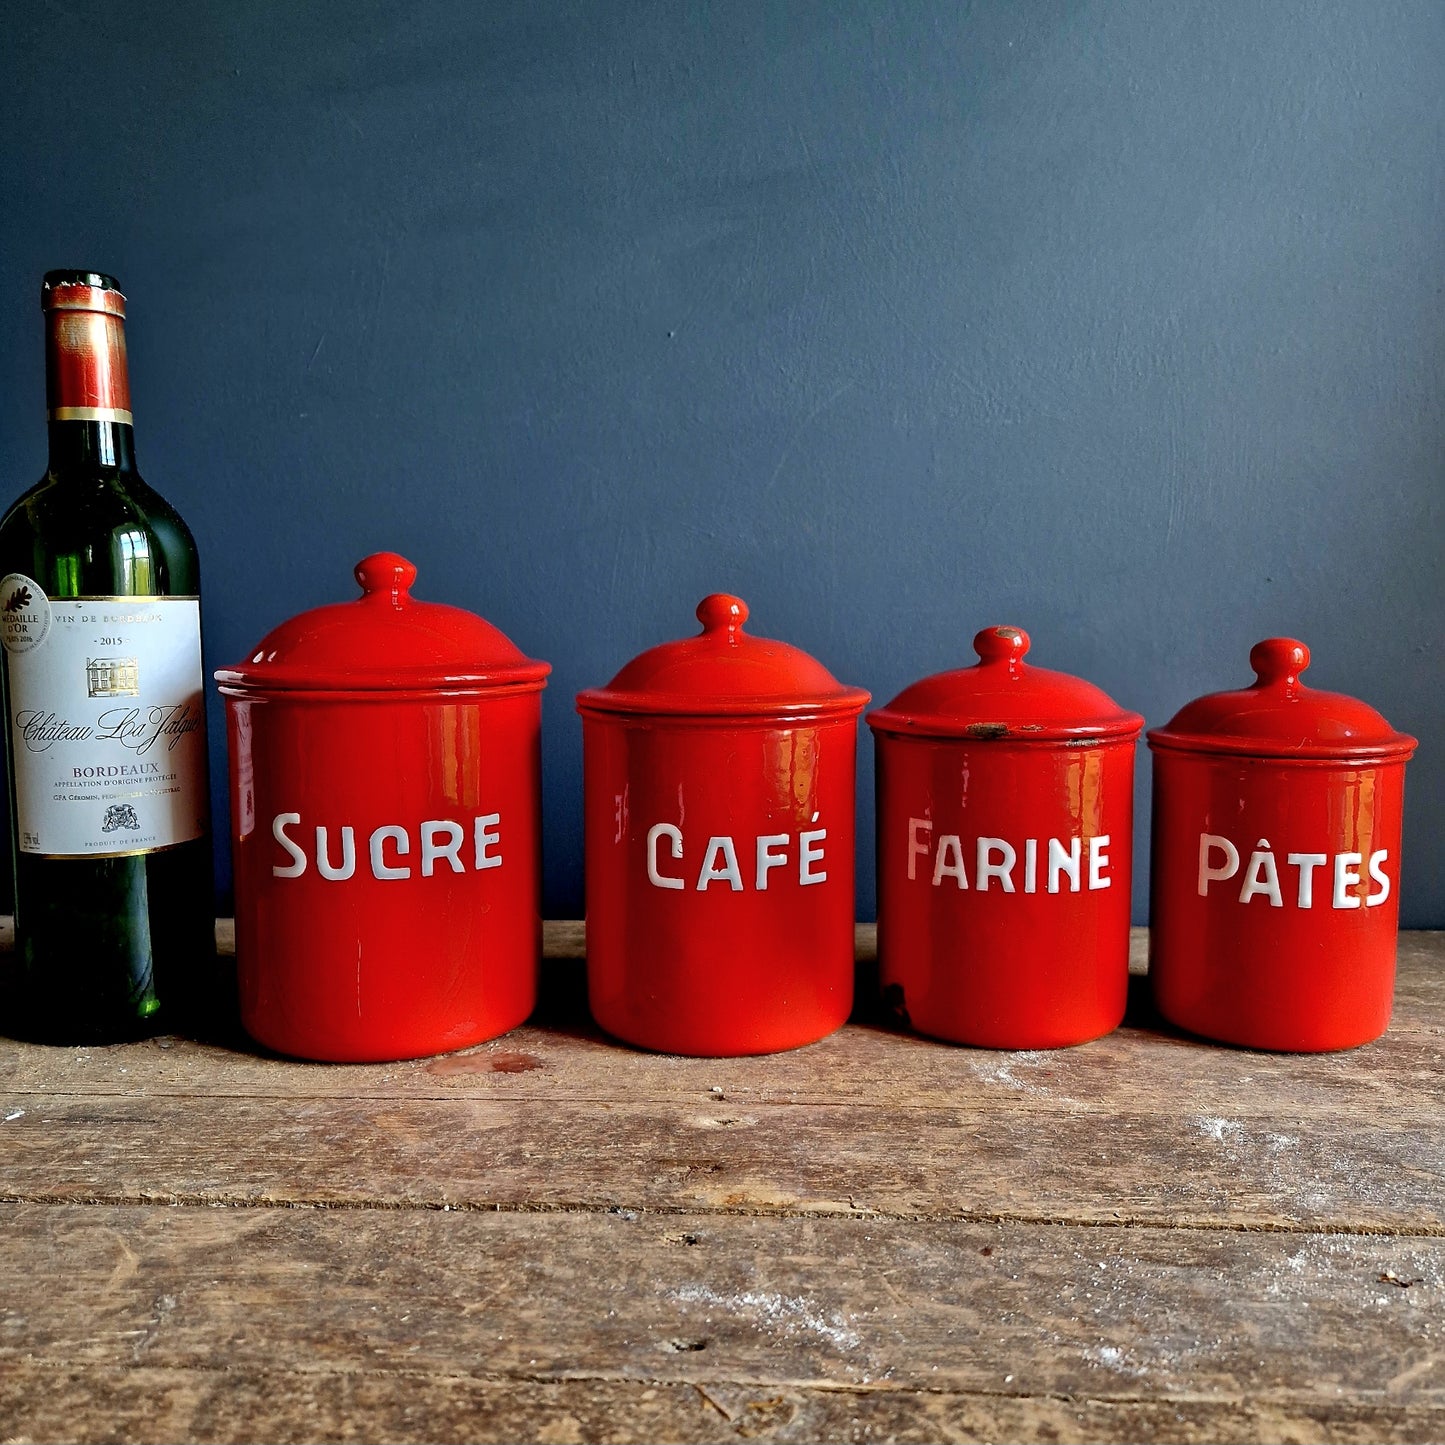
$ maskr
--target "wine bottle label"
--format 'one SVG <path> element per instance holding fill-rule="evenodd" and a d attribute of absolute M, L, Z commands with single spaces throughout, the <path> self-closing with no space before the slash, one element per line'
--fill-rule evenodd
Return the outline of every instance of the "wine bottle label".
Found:
<path fill-rule="evenodd" d="M 59 857 L 110 856 L 156 851 L 204 836 L 209 811 L 198 600 L 193 597 L 116 597 L 48 598 L 38 583 L 19 573 L 0 579 L 0 640 L 6 653 L 19 847 L 25 853 Z"/>

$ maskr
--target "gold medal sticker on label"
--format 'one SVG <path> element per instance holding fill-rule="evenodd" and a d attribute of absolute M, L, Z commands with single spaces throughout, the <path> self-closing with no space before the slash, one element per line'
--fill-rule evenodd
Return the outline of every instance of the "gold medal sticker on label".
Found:
<path fill-rule="evenodd" d="M 0 640 L 5 652 L 13 656 L 32 651 L 46 640 L 52 624 L 52 613 L 49 601 L 39 583 L 23 573 L 11 573 L 0 580 Z"/>
<path fill-rule="evenodd" d="M 133 416 L 130 411 L 114 408 L 82 407 L 62 407 L 49 410 L 47 416 L 50 421 L 82 421 L 105 422 L 133 425 Z"/>

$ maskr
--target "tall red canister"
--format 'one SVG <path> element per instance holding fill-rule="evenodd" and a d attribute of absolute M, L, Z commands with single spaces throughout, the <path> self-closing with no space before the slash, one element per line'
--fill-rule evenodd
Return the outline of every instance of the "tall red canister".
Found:
<path fill-rule="evenodd" d="M 840 685 L 818 661 L 795 647 L 745 633 L 748 610 L 740 598 L 716 593 L 698 605 L 702 634 L 654 647 L 625 666 L 607 687 L 582 692 L 588 981 L 592 1012 L 600 1025 L 619 1039 L 660 1051 L 706 1056 L 757 1054 L 804 1045 L 830 1033 L 848 1018 L 853 996 L 856 719 L 869 699 L 865 691 Z"/>
<path fill-rule="evenodd" d="M 1147 737 L 1154 756 L 1150 977 L 1162 1015 L 1191 1032 L 1233 1044 L 1280 1051 L 1324 1051 L 1356 1046 L 1378 1037 L 1389 1023 L 1395 971 L 1404 768 L 1417 740 L 1394 730 L 1376 710 L 1352 697 L 1310 688 L 1299 680 L 1311 657 L 1303 642 L 1276 637 L 1256 644 L 1249 657 L 1258 678 L 1252 686 L 1198 698 Z"/>
<path fill-rule="evenodd" d="M 1020 628 L 1001 626 L 981 630 L 973 640 L 978 664 L 925 678 L 867 717 L 876 741 L 879 968 L 885 1000 L 918 1031 L 953 1041 L 995 1048 L 1044 1048 L 1080 1043 L 1107 1033 L 1122 1021 L 1127 995 L 1131 880 L 1134 750 L 1143 720 L 1082 679 L 1026 664 L 1031 640 Z"/>
<path fill-rule="evenodd" d="M 396 554 L 379 553 L 356 565 L 361 598 L 308 611 L 268 633 L 246 661 L 215 673 L 227 703 L 238 973 L 243 1024 L 259 1042 L 286 1054 L 321 1060 L 362 1061 L 415 1057 L 467 1047 L 523 1022 L 534 1006 L 540 938 L 540 706 L 548 664 L 527 659 L 500 631 L 468 611 L 411 597 L 417 568 Z"/>

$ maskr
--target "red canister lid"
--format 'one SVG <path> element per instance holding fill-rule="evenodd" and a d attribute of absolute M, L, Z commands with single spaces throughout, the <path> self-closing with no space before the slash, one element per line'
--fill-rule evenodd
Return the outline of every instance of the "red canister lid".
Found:
<path fill-rule="evenodd" d="M 791 720 L 830 714 L 859 713 L 870 698 L 866 691 L 841 685 L 824 666 L 805 651 L 781 642 L 751 635 L 743 631 L 750 612 L 741 598 L 721 593 L 705 597 L 695 611 L 704 628 L 699 635 L 664 643 L 642 653 L 621 669 L 606 687 L 586 690 L 577 696 L 578 712 L 781 718 Z"/>
<path fill-rule="evenodd" d="M 1250 687 L 1206 695 L 1186 705 L 1164 726 L 1147 733 L 1150 748 L 1297 759 L 1339 759 L 1363 762 L 1405 760 L 1414 752 L 1418 740 L 1395 730 L 1374 708 L 1348 695 L 1312 689 L 1299 680 L 1311 660 L 1308 646 L 1292 638 L 1270 638 L 1255 644 L 1249 660 L 1258 677 Z"/>
<path fill-rule="evenodd" d="M 322 691 L 368 692 L 408 690 L 540 690 L 551 665 L 527 658 L 500 630 L 467 609 L 414 599 L 409 590 L 417 575 L 416 566 L 396 553 L 382 552 L 364 558 L 353 570 L 363 596 L 350 602 L 326 605 L 302 613 L 268 632 L 248 659 L 214 674 L 223 691 Z"/>
<path fill-rule="evenodd" d="M 1012 626 L 994 626 L 978 632 L 972 642 L 980 660 L 976 665 L 932 675 L 906 688 L 890 704 L 869 714 L 866 722 L 876 731 L 901 736 L 1023 742 L 1102 739 L 1137 736 L 1144 718 L 1122 708 L 1098 687 L 1070 674 L 1030 666 L 1023 661 L 1031 645 L 1027 632 Z"/>

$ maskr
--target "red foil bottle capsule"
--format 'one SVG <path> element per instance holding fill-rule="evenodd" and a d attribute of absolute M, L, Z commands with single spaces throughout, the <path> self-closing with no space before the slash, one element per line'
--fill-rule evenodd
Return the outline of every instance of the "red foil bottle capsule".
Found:
<path fill-rule="evenodd" d="M 1015 627 L 991 627 L 973 639 L 979 663 L 917 682 L 867 718 L 876 742 L 879 968 L 885 1002 L 918 1031 L 952 1041 L 995 1048 L 1044 1048 L 1080 1043 L 1111 1031 L 1122 1021 L 1127 997 L 1131 879 L 1134 749 L 1143 721 L 1085 680 L 1027 665 L 1028 635 Z"/>
<path fill-rule="evenodd" d="M 361 598 L 305 612 L 269 633 L 247 660 L 215 674 L 227 703 L 235 890 L 237 967 L 243 1025 L 259 1042 L 286 1054 L 321 1060 L 362 1061 L 417 1057 L 471 1046 L 520 1024 L 534 1008 L 540 940 L 540 705 L 548 664 L 528 659 L 497 629 L 468 611 L 412 598 L 416 567 L 396 554 L 379 553 L 356 565 Z"/>
<path fill-rule="evenodd" d="M 622 669 L 607 687 L 582 692 L 588 993 L 595 1020 L 612 1035 L 648 1049 L 703 1056 L 754 1055 L 811 1043 L 838 1028 L 850 1013 L 853 989 L 856 719 L 869 698 L 865 691 L 840 685 L 820 663 L 799 649 L 745 632 L 748 609 L 737 597 L 717 593 L 698 605 L 701 635 L 653 647 Z"/>
<path fill-rule="evenodd" d="M 1280 1051 L 1324 1051 L 1357 1046 L 1378 1037 L 1389 1023 L 1395 970 L 1404 767 L 1417 741 L 1393 729 L 1377 711 L 1357 699 L 1308 687 L 1299 680 L 1311 654 L 1301 641 L 1277 637 L 1258 643 L 1249 656 L 1258 680 L 1247 688 L 1201 697 L 1147 737 L 1154 756 L 1150 975 L 1156 1003 L 1165 1018 L 1192 1032 L 1228 1043 Z"/>

